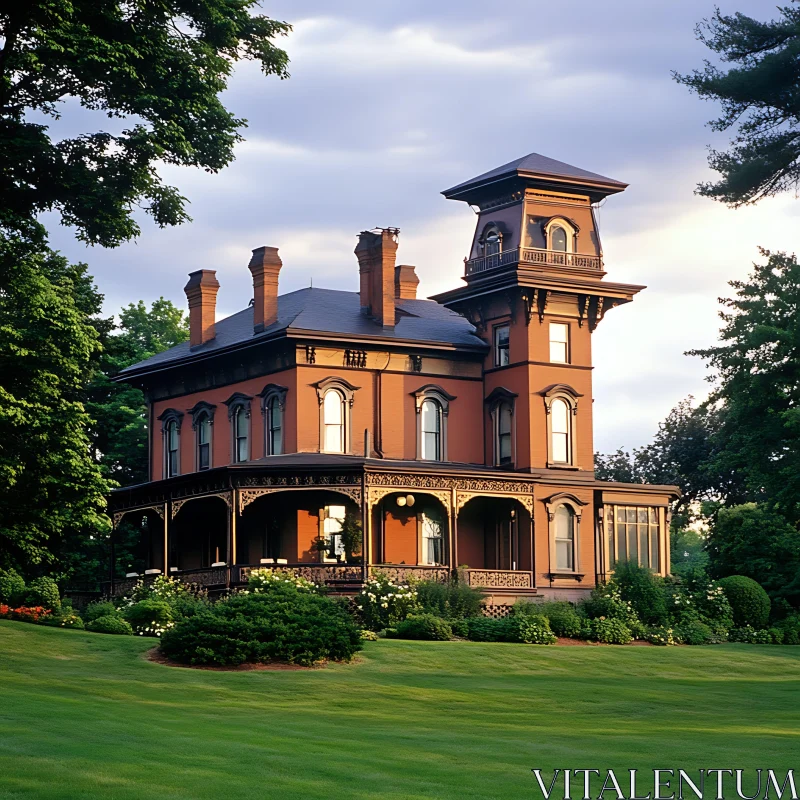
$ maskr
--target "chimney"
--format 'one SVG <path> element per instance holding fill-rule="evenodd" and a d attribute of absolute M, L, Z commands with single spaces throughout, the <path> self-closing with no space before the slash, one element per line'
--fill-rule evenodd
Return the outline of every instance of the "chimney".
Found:
<path fill-rule="evenodd" d="M 398 265 L 395 269 L 394 277 L 395 299 L 416 299 L 417 287 L 420 281 L 415 272 L 415 267 L 410 265 Z"/>
<path fill-rule="evenodd" d="M 388 228 L 361 232 L 355 252 L 359 262 L 360 276 L 360 294 L 362 311 L 373 318 L 384 327 L 393 327 L 395 323 L 395 263 L 398 241 L 399 230 L 395 228 Z"/>
<path fill-rule="evenodd" d="M 278 317 L 278 280 L 282 262 L 278 254 L 278 248 L 272 247 L 261 247 L 252 251 L 253 254 L 248 266 L 253 278 L 254 294 L 254 331 L 259 332 L 276 322 Z"/>
<path fill-rule="evenodd" d="M 219 287 L 214 270 L 199 270 L 189 274 L 189 280 L 184 288 L 189 303 L 190 347 L 196 347 L 215 338 L 215 311 L 216 297 Z"/>

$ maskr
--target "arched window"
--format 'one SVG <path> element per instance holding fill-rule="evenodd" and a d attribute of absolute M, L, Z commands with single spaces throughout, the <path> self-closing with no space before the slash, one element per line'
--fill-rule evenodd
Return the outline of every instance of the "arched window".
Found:
<path fill-rule="evenodd" d="M 283 451 L 283 410 L 279 398 L 274 394 L 268 401 L 266 405 L 266 426 L 267 444 L 266 451 L 267 455 L 280 455 Z"/>
<path fill-rule="evenodd" d="M 563 252 L 567 252 L 567 234 L 564 228 L 557 224 L 550 229 L 550 249 L 556 251 Z"/>
<path fill-rule="evenodd" d="M 497 455 L 499 464 L 503 465 L 512 463 L 512 424 L 513 416 L 512 407 L 510 402 L 504 401 L 499 404 L 497 408 Z"/>
<path fill-rule="evenodd" d="M 437 385 L 427 384 L 413 393 L 417 415 L 417 458 L 422 460 L 447 461 L 447 421 L 450 403 L 456 398 Z"/>
<path fill-rule="evenodd" d="M 330 389 L 325 392 L 323 400 L 323 451 L 333 453 L 345 453 L 345 398 L 338 389 Z"/>
<path fill-rule="evenodd" d="M 423 401 L 421 409 L 421 459 L 438 461 L 442 460 L 442 407 L 436 399 L 428 398 Z"/>
<path fill-rule="evenodd" d="M 166 478 L 175 476 L 179 474 L 179 432 L 177 420 L 173 419 L 167 422 L 165 431 L 166 451 Z"/>
<path fill-rule="evenodd" d="M 551 462 L 558 464 L 568 464 L 572 463 L 571 452 L 571 410 L 565 398 L 556 397 L 552 402 L 550 407 L 551 429 Z"/>
<path fill-rule="evenodd" d="M 488 256 L 501 253 L 502 239 L 499 233 L 496 229 L 492 229 L 486 234 L 484 245 L 484 254 Z"/>
<path fill-rule="evenodd" d="M 575 514 L 571 507 L 565 504 L 557 506 L 554 517 L 554 533 L 556 570 L 561 571 L 575 571 Z"/>
<path fill-rule="evenodd" d="M 202 470 L 209 469 L 211 465 L 211 432 L 212 428 L 211 421 L 209 414 L 204 411 L 196 422 L 197 448 L 197 466 L 198 470 Z"/>
<path fill-rule="evenodd" d="M 243 463 L 250 460 L 250 436 L 251 396 L 236 392 L 225 402 L 228 407 L 228 414 L 231 425 L 231 459 L 233 463 Z"/>
<path fill-rule="evenodd" d="M 420 514 L 420 522 L 422 545 L 421 560 L 422 564 L 435 566 L 444 564 L 444 523 L 441 517 L 429 511 Z"/>

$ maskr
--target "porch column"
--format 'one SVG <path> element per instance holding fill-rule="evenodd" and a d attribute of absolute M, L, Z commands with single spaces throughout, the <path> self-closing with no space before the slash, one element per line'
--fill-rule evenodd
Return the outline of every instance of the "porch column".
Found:
<path fill-rule="evenodd" d="M 458 515 L 456 499 L 456 490 L 454 487 L 451 492 L 450 507 L 450 513 L 448 516 L 448 523 L 449 540 L 448 547 L 448 557 L 450 564 L 450 569 L 451 573 L 458 568 L 457 531 L 457 521 Z"/>
<path fill-rule="evenodd" d="M 530 519 L 530 542 L 531 564 L 532 579 L 531 588 L 536 589 L 536 568 L 535 545 L 535 502 L 531 504 Z"/>
<path fill-rule="evenodd" d="M 362 581 L 366 581 L 369 576 L 371 541 L 371 509 L 365 475 L 362 475 L 361 488 L 361 500 L 362 544 Z"/>
<path fill-rule="evenodd" d="M 229 511 L 227 529 L 227 562 L 228 564 L 227 571 L 226 585 L 229 589 L 232 582 L 232 577 L 236 559 L 236 527 L 238 508 L 237 510 L 238 493 L 236 489 L 231 489 L 228 507 Z"/>
<path fill-rule="evenodd" d="M 164 557 L 164 564 L 163 569 L 165 577 L 169 575 L 169 540 L 168 536 L 169 522 L 169 503 L 165 501 L 162 507 L 163 511 L 163 535 Z"/>

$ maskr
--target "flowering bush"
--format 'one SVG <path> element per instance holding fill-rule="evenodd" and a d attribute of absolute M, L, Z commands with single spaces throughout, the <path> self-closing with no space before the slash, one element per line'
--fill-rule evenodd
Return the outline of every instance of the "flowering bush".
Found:
<path fill-rule="evenodd" d="M 118 616 L 102 616 L 86 624 L 86 630 L 93 632 L 117 635 L 133 635 L 133 630 L 130 624 L 125 620 Z"/>
<path fill-rule="evenodd" d="M 665 624 L 667 617 L 667 612 L 663 578 L 655 574 L 649 569 L 629 561 L 621 561 L 614 564 L 614 574 L 612 579 L 609 583 L 618 590 L 622 599 L 630 603 L 632 608 L 640 619 L 646 624 L 651 625 Z"/>
<path fill-rule="evenodd" d="M 633 639 L 630 629 L 620 619 L 599 617 L 591 621 L 591 639 L 599 642 L 611 644 L 629 644 Z"/>
<path fill-rule="evenodd" d="M 173 619 L 188 617 L 207 609 L 209 605 L 206 589 L 184 584 L 178 580 L 170 577 L 160 575 L 150 582 L 139 580 L 133 590 L 130 597 L 123 598 L 120 602 L 119 609 L 109 610 L 108 614 L 112 616 L 118 614 L 126 615 L 127 610 L 139 602 L 152 600 L 166 603 L 171 609 Z"/>
<path fill-rule="evenodd" d="M 701 621 L 697 620 L 676 626 L 674 633 L 676 640 L 683 644 L 690 645 L 705 645 L 714 642 L 715 638 L 714 633 L 708 625 Z"/>
<path fill-rule="evenodd" d="M 29 606 L 39 606 L 56 611 L 61 610 L 61 602 L 59 590 L 56 583 L 52 578 L 46 577 L 41 577 L 32 581 L 27 588 L 27 599 L 26 601 Z"/>
<path fill-rule="evenodd" d="M 758 630 L 749 625 L 731 629 L 729 636 L 729 641 L 753 644 L 772 644 L 773 642 L 769 630 Z"/>
<path fill-rule="evenodd" d="M 377 641 L 379 638 L 377 634 L 373 631 L 367 630 L 365 629 L 360 632 L 360 637 L 362 641 Z"/>
<path fill-rule="evenodd" d="M 580 609 L 590 620 L 597 619 L 612 619 L 620 621 L 627 627 L 631 624 L 639 623 L 639 617 L 630 600 L 624 600 L 617 585 L 613 579 L 606 583 L 598 585 L 592 592 L 590 598 L 581 602 Z"/>
<path fill-rule="evenodd" d="M 392 627 L 418 609 L 417 591 L 406 584 L 395 584 L 387 576 L 380 574 L 366 581 L 364 588 L 356 597 L 354 601 L 356 611 L 365 628 L 376 631 Z"/>
<path fill-rule="evenodd" d="M 84 621 L 90 622 L 102 616 L 118 616 L 119 612 L 114 603 L 108 600 L 100 600 L 91 602 L 87 605 L 84 611 Z"/>
<path fill-rule="evenodd" d="M 123 615 L 137 634 L 144 636 L 151 636 L 160 637 L 165 631 L 174 626 L 173 615 L 171 607 L 166 601 L 153 598 L 153 599 L 142 600 L 126 608 Z"/>
<path fill-rule="evenodd" d="M 274 587 L 287 584 L 293 585 L 299 591 L 313 593 L 322 593 L 323 587 L 295 574 L 292 570 L 261 568 L 251 571 L 248 580 L 248 589 L 255 593 L 268 592 Z"/>
<path fill-rule="evenodd" d="M 514 605 L 512 613 L 516 616 L 544 616 L 549 622 L 551 631 L 558 636 L 578 638 L 581 633 L 581 619 L 573 605 L 565 601 L 533 602 L 526 600 L 520 600 Z"/>
<path fill-rule="evenodd" d="M 722 586 L 718 582 L 711 580 L 703 571 L 692 571 L 686 577 L 686 586 L 694 607 L 697 611 L 700 620 L 709 625 L 718 637 L 724 628 L 724 632 L 733 627 L 733 611 Z"/>
<path fill-rule="evenodd" d="M 43 623 L 48 617 L 52 616 L 52 611 L 42 606 L 21 606 L 13 608 L 3 603 L 0 607 L 0 617 L 20 621 L 32 623 Z"/>
<path fill-rule="evenodd" d="M 672 646 L 676 644 L 673 629 L 666 626 L 656 626 L 648 629 L 646 639 L 651 644 L 663 646 Z"/>
<path fill-rule="evenodd" d="M 473 641 L 506 642 L 512 642 L 534 644 L 554 644 L 557 640 L 550 628 L 548 621 L 545 617 L 527 614 L 510 616 L 502 619 L 480 618 L 468 619 L 468 629 L 469 639 Z"/>

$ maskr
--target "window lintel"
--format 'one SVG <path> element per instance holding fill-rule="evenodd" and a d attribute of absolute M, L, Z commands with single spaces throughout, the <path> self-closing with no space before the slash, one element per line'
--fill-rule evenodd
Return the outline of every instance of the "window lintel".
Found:
<path fill-rule="evenodd" d="M 415 391 L 410 393 L 415 399 L 416 413 L 421 413 L 422 405 L 426 399 L 433 399 L 438 401 L 442 408 L 443 413 L 447 414 L 449 410 L 449 403 L 457 398 L 449 393 L 440 386 L 433 384 L 426 384 Z"/>
<path fill-rule="evenodd" d="M 250 416 L 252 396 L 239 392 L 234 392 L 224 403 L 228 408 L 228 416 L 230 420 L 233 417 L 239 407 L 244 407 L 248 417 Z"/>
<path fill-rule="evenodd" d="M 174 420 L 180 429 L 180 427 L 184 413 L 174 408 L 168 408 L 157 417 L 158 420 L 162 422 L 162 430 L 166 430 L 167 425 Z"/>
<path fill-rule="evenodd" d="M 204 415 L 208 417 L 209 423 L 213 424 L 216 405 L 203 400 L 196 403 L 193 407 L 187 410 L 187 413 L 192 417 L 192 428 L 196 429 L 198 423 Z"/>
<path fill-rule="evenodd" d="M 284 410 L 288 388 L 277 384 L 271 383 L 266 385 L 258 395 L 262 400 L 262 413 L 266 410 L 268 404 L 273 397 L 277 397 L 278 403 L 281 410 Z"/>
<path fill-rule="evenodd" d="M 354 394 L 360 387 L 350 384 L 346 379 L 334 376 L 330 376 L 312 384 L 311 385 L 315 388 L 317 392 L 319 403 L 322 404 L 326 392 L 331 389 L 335 389 L 341 392 L 348 404 L 352 406 L 354 398 Z"/>
<path fill-rule="evenodd" d="M 484 403 L 491 409 L 493 409 L 501 403 L 505 401 L 510 403 L 513 411 L 515 399 L 518 397 L 518 394 L 504 387 L 500 386 L 493 389 L 491 393 L 484 399 Z"/>

